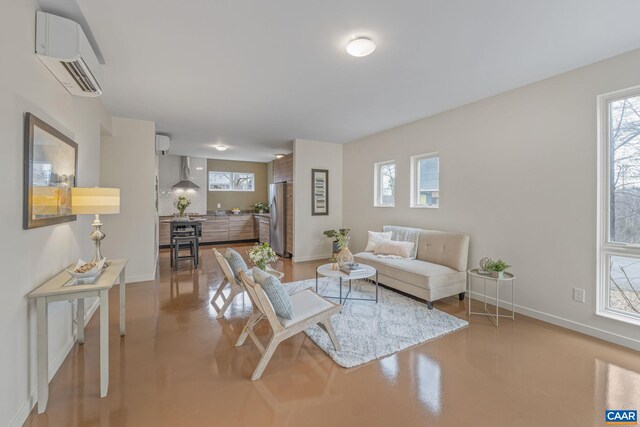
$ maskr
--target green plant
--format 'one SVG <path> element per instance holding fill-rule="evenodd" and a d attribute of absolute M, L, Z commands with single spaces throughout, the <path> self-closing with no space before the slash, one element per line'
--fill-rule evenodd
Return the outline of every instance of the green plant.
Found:
<path fill-rule="evenodd" d="M 255 212 L 264 211 L 268 212 L 269 210 L 269 206 L 267 203 L 259 202 L 253 205 L 253 207 Z"/>
<path fill-rule="evenodd" d="M 350 229 L 346 228 L 342 228 L 337 230 L 333 229 L 324 231 L 323 233 L 326 237 L 334 239 L 334 242 L 337 242 L 340 249 L 344 248 L 348 244 L 349 238 Z"/>
<path fill-rule="evenodd" d="M 487 271 L 502 272 L 506 270 L 508 268 L 512 266 L 508 264 L 504 261 L 505 260 L 499 259 L 495 261 L 491 260 L 485 264 L 485 268 Z"/>

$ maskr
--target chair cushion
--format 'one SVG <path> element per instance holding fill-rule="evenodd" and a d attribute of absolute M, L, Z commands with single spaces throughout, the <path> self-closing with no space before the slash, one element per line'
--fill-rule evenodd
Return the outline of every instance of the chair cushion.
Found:
<path fill-rule="evenodd" d="M 384 240 L 379 243 L 375 248 L 374 253 L 376 255 L 385 255 L 394 257 L 399 258 L 410 258 L 412 250 L 415 245 L 413 242 L 402 242 L 398 241 Z"/>
<path fill-rule="evenodd" d="M 293 317 L 289 319 L 279 317 L 281 325 L 286 328 L 299 322 L 303 321 L 335 306 L 333 304 L 309 289 L 306 289 L 290 295 L 290 299 L 293 306 Z"/>
<path fill-rule="evenodd" d="M 416 259 L 417 255 L 421 229 L 415 228 L 406 227 L 398 226 L 383 226 L 383 232 L 391 232 L 392 236 L 391 240 L 396 241 L 413 242 L 414 246 L 412 250 L 409 258 Z"/>
<path fill-rule="evenodd" d="M 368 231 L 368 241 L 364 252 L 373 252 L 379 243 L 384 240 L 391 240 L 392 234 L 391 232 L 380 232 Z"/>
<path fill-rule="evenodd" d="M 257 268 L 253 268 L 253 280 L 260 285 L 270 301 L 277 316 L 289 320 L 293 318 L 294 312 L 291 299 L 279 279 L 272 275 L 256 267 Z"/>
<path fill-rule="evenodd" d="M 246 263 L 240 254 L 236 251 L 230 248 L 225 251 L 224 257 L 227 261 L 238 282 L 240 282 L 239 271 L 247 272 L 249 270 Z"/>
<path fill-rule="evenodd" d="M 369 265 L 377 269 L 381 275 L 385 276 L 426 289 L 433 289 L 448 286 L 466 280 L 466 273 L 454 270 L 446 266 L 441 265 L 419 260 L 403 259 L 381 258 L 369 252 L 363 252 L 355 255 L 354 259 L 358 262 Z"/>

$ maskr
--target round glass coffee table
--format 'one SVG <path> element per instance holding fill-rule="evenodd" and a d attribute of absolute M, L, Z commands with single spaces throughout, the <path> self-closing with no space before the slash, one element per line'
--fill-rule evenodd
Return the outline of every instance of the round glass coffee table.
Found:
<path fill-rule="evenodd" d="M 326 298 L 339 299 L 341 305 L 343 301 L 350 300 L 373 301 L 378 302 L 378 271 L 373 267 L 363 264 L 358 265 L 365 270 L 348 274 L 341 271 L 332 269 L 333 264 L 329 263 L 330 264 L 323 264 L 316 269 L 316 292 L 318 292 L 318 280 L 320 276 L 324 277 L 335 278 L 339 279 L 339 296 L 321 295 Z M 359 298 L 349 297 L 352 290 L 352 280 L 368 279 L 372 277 L 375 276 L 375 285 L 376 289 L 375 298 Z M 348 290 L 345 297 L 343 297 L 343 280 L 348 280 L 349 284 Z"/>

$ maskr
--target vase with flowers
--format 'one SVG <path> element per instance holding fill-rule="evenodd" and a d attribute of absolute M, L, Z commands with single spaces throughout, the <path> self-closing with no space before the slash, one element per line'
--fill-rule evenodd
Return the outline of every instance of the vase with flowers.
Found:
<path fill-rule="evenodd" d="M 257 243 L 248 251 L 249 258 L 252 263 L 261 270 L 266 271 L 269 263 L 277 261 L 278 259 L 277 255 L 267 242 Z"/>
<path fill-rule="evenodd" d="M 174 205 L 178 211 L 178 215 L 180 218 L 184 218 L 186 216 L 185 212 L 188 207 L 191 203 L 191 200 L 186 197 L 182 195 L 181 195 L 174 201 Z"/>

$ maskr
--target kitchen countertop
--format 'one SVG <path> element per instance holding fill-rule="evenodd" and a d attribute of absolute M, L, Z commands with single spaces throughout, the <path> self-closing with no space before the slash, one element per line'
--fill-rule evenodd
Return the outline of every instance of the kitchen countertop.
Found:
<path fill-rule="evenodd" d="M 230 217 L 238 215 L 244 215 L 251 214 L 255 216 L 261 216 L 270 217 L 270 213 L 264 213 L 262 214 L 251 211 L 243 211 L 238 214 L 234 214 L 230 212 L 218 214 L 214 212 L 208 212 L 204 214 L 194 213 L 190 214 L 191 218 L 206 217 Z M 160 215 L 161 218 L 172 218 L 174 215 Z"/>

